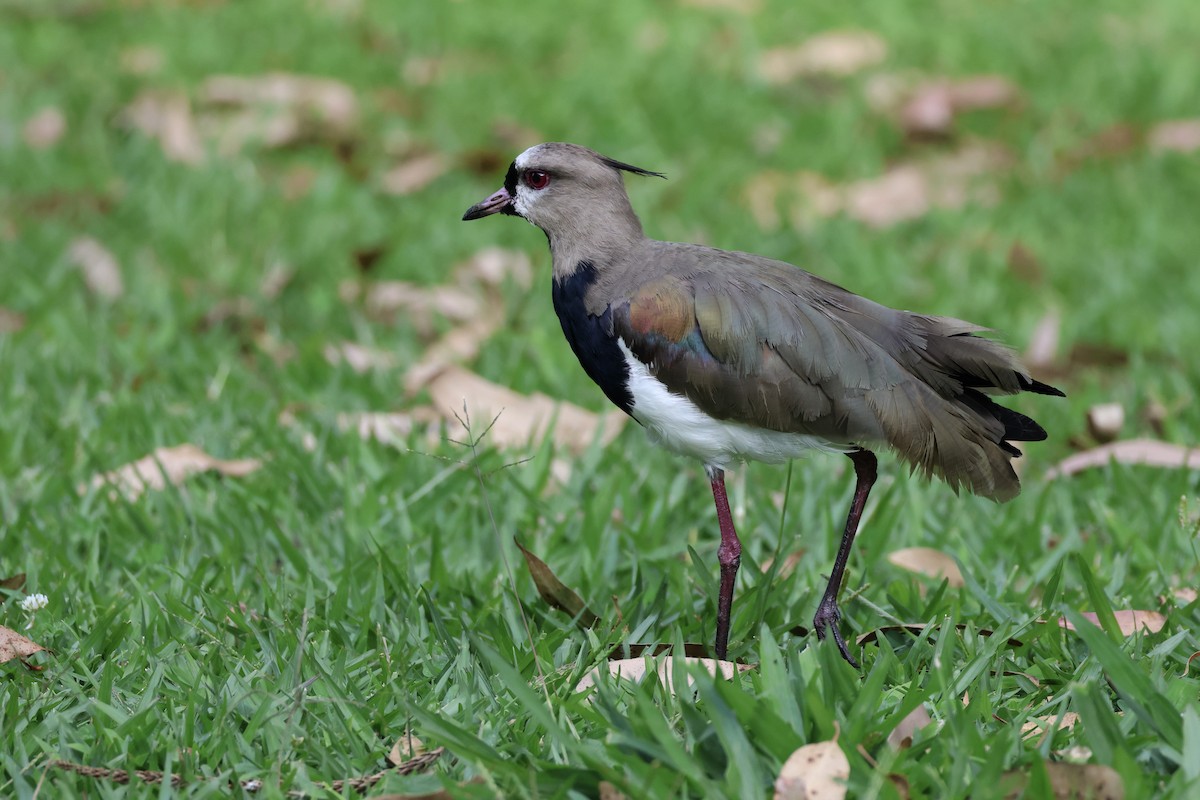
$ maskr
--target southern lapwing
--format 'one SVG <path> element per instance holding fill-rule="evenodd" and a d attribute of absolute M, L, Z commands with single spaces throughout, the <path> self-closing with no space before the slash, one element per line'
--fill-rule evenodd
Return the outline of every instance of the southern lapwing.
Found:
<path fill-rule="evenodd" d="M 1025 391 L 1062 396 L 1060 390 L 1032 379 L 1007 346 L 975 334 L 987 329 L 961 320 L 895 310 L 873 302 L 789 264 L 750 254 L 648 239 L 627 197 L 622 173 L 662 177 L 571 143 L 544 143 L 526 150 L 510 165 L 502 188 L 464 213 L 464 221 L 499 213 L 522 217 L 546 233 L 553 260 L 552 300 L 565 336 L 584 370 L 613 402 L 642 425 L 653 442 L 704 463 L 711 485 L 721 532 L 716 655 L 725 659 L 732 601 L 741 548 L 732 520 L 724 483 L 724 468 L 742 460 L 782 463 L 811 449 L 848 455 L 855 469 L 856 487 L 833 569 L 813 621 L 819 639 L 830 632 L 843 658 L 856 665 L 839 628 L 838 593 L 864 506 L 877 474 L 876 448 L 887 447 L 920 472 L 1000 502 L 1016 497 L 1021 486 L 1009 460 L 1022 454 L 1010 442 L 1043 441 L 1047 433 L 1032 419 L 995 403 L 990 396 Z"/>

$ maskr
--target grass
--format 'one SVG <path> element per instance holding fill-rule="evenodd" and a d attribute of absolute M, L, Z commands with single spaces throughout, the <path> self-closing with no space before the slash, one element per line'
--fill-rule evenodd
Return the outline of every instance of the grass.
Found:
<path fill-rule="evenodd" d="M 27 572 L 26 590 L 51 597 L 28 634 L 54 651 L 34 673 L 12 661 L 0 668 L 0 795 L 139 797 L 158 788 L 123 787 L 47 770 L 48 760 L 183 774 L 186 796 L 225 796 L 228 780 L 263 779 L 269 797 L 375 771 L 405 726 L 451 753 L 432 774 L 388 778 L 373 791 L 519 797 L 595 796 L 605 780 L 632 796 L 762 797 L 794 748 L 840 734 L 853 796 L 896 796 L 899 775 L 914 796 L 991 796 L 1009 769 L 1046 780 L 1041 765 L 1077 745 L 1122 775 L 1127 796 L 1193 797 L 1200 779 L 1200 682 L 1190 670 L 1200 606 L 1159 599 L 1197 582 L 1196 472 L 1111 466 L 1062 481 L 1040 477 L 1084 432 L 1084 410 L 1114 400 L 1131 412 L 1125 435 L 1152 435 L 1138 412 L 1153 401 L 1167 407 L 1166 439 L 1200 441 L 1196 239 L 1197 157 L 1131 150 L 1061 165 L 1105 128 L 1194 116 L 1194 54 L 1200 17 L 1189 0 L 1133 8 L 1118 2 L 848 7 L 768 1 L 754 14 L 619 1 L 565 14 L 560 5 L 297 3 L 266 1 L 185 4 L 4 2 L 0 15 L 0 304 L 25 315 L 25 330 L 0 335 L 0 577 Z M 730 487 L 745 547 L 730 653 L 759 667 L 729 682 L 695 674 L 692 692 L 603 682 L 591 700 L 571 691 L 617 644 L 710 642 L 715 611 L 717 526 L 700 468 L 651 449 L 635 429 L 575 460 L 566 485 L 551 492 L 551 446 L 513 453 L 414 438 L 397 450 L 337 432 L 336 411 L 403 407 L 400 370 L 359 373 L 325 362 L 323 346 L 342 338 L 371 343 L 410 363 L 422 347 L 410 323 L 380 324 L 338 298 L 338 283 L 355 276 L 355 251 L 383 248 L 372 276 L 438 284 L 468 254 L 495 243 L 533 254 L 537 291 L 505 287 L 506 323 L 472 366 L 491 380 L 601 409 L 605 401 L 571 359 L 548 303 L 548 258 L 539 234 L 510 220 L 458 225 L 462 210 L 494 189 L 517 146 L 497 140 L 497 120 L 594 147 L 672 178 L 631 184 L 650 233 L 783 257 L 890 305 L 980 320 L 1021 348 L 1048 309 L 1061 309 L 1063 346 L 1100 345 L 1128 355 L 1121 365 L 1075 367 L 1062 381 L 1069 399 L 1023 398 L 1015 404 L 1052 430 L 1051 441 L 1027 447 L 1024 495 L 1003 507 L 920 482 L 887 457 L 848 574 L 845 629 L 860 634 L 897 621 L 929 623 L 921 636 L 887 633 L 865 649 L 861 673 L 792 629 L 812 617 L 852 489 L 844 465 L 827 458 L 737 470 Z M 998 205 L 939 212 L 881 231 L 838 217 L 804 231 L 759 232 L 740 193 L 759 170 L 814 170 L 840 181 L 872 176 L 913 147 L 864 101 L 865 76 L 771 87 L 754 75 L 759 51 L 845 26 L 871 28 L 889 43 L 884 70 L 935 75 L 1004 74 L 1023 89 L 1023 108 L 964 117 L 964 134 L 1002 140 L 1017 156 Z M 194 92 L 207 75 L 277 70 L 329 75 L 354 87 L 363 109 L 357 148 L 341 157 L 320 143 L 277 151 L 253 148 L 198 168 L 166 161 L 155 143 L 118 125 L 119 111 L 145 86 Z M 242 480 L 201 477 L 132 502 L 74 488 L 92 475 L 185 440 L 223 458 L 265 457 L 265 468 Z M 540 601 L 510 540 L 517 534 L 604 618 L 586 633 Z M 403 148 L 433 145 L 461 165 L 413 196 L 383 196 L 375 179 Z M 97 236 L 121 262 L 127 292 L 113 303 L 89 295 L 64 252 L 77 234 Z M 1162 609 L 1164 630 L 1127 639 L 1084 626 L 1075 634 L 1040 620 L 1110 609 Z M 905 546 L 936 546 L 960 560 L 967 586 L 956 590 L 897 570 L 885 556 Z M 249 296 L 258 326 L 296 349 L 281 365 L 253 347 L 246 329 L 200 323 L 217 302 Z M 20 125 L 45 105 L 62 109 L 68 130 L 57 146 L 35 151 L 23 143 Z M 935 722 L 899 751 L 884 741 L 900 719 L 923 703 Z M 159 72 L 139 77 L 120 68 L 122 51 L 136 44 L 165 53 Z M 273 301 L 256 293 L 263 274 L 277 261 L 294 269 L 294 281 Z M 1031 284 L 1005 263 L 1015 241 L 1037 254 L 1043 278 Z M 297 403 L 317 434 L 312 452 L 276 420 Z M 1026 739 L 1026 719 L 1077 712 L 1073 728 Z M 760 571 L 767 557 L 802 547 L 806 556 L 791 576 Z M 288 200 L 283 179 L 295 168 L 312 170 L 312 191 Z M 27 620 L 12 598 L 0 606 L 0 624 L 20 630 Z M 764 154 L 753 146 L 764 125 L 782 130 L 782 145 Z M 413 82 L 418 58 L 441 65 L 437 81 Z"/>

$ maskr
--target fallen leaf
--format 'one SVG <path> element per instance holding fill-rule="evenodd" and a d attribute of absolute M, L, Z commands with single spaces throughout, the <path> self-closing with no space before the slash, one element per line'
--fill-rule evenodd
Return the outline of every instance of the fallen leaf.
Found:
<path fill-rule="evenodd" d="M 674 645 L 665 643 L 651 644 L 633 643 L 616 645 L 608 654 L 607 659 L 611 661 L 638 658 L 648 654 L 655 657 L 676 653 Z M 704 659 L 711 658 L 711 653 L 707 644 L 695 642 L 684 642 L 683 647 L 683 654 L 688 658 Z M 618 616 L 621 610 L 617 608 Z"/>
<path fill-rule="evenodd" d="M 0 580 L 0 589 L 13 590 L 19 590 L 25 585 L 26 579 L 26 573 L 22 572 Z"/>
<path fill-rule="evenodd" d="M 131 103 L 123 109 L 120 117 L 124 125 L 156 140 L 168 160 L 193 165 L 203 162 L 205 157 L 205 148 L 196 125 L 188 98 L 181 93 L 165 93 L 153 90 L 145 90 L 137 95 Z"/>
<path fill-rule="evenodd" d="M 38 652 L 45 651 L 48 649 L 6 627 L 0 625 L 0 664 L 16 659 L 24 664 L 29 657 Z"/>
<path fill-rule="evenodd" d="M 295 275 L 295 270 L 285 262 L 277 261 L 271 264 L 260 281 L 258 289 L 259 293 L 264 299 L 271 300 L 277 299 L 284 290 L 291 282 Z"/>
<path fill-rule="evenodd" d="M 850 771 L 848 760 L 836 739 L 805 745 L 794 751 L 784 763 L 774 784 L 774 800 L 839 800 L 845 797 Z"/>
<path fill-rule="evenodd" d="M 613 784 L 607 781 L 600 781 L 598 785 L 599 800 L 628 800 L 627 796 L 622 792 Z"/>
<path fill-rule="evenodd" d="M 332 365 L 336 366 L 342 363 L 347 364 L 355 373 L 362 374 L 376 369 L 384 370 L 393 368 L 396 364 L 396 359 L 394 355 L 387 351 L 362 345 L 352 342 L 343 342 L 336 344 L 327 344 L 323 351 L 325 359 Z"/>
<path fill-rule="evenodd" d="M 392 747 L 387 757 L 390 763 L 397 766 L 422 755 L 428 750 L 422 740 L 412 735 L 410 730 L 406 728 L 401 736 Z"/>
<path fill-rule="evenodd" d="M 1151 128 L 1147 136 L 1147 143 L 1150 150 L 1157 152 L 1171 151 L 1183 153 L 1190 153 L 1200 149 L 1200 119 L 1187 119 L 1160 123 Z"/>
<path fill-rule="evenodd" d="M 1047 472 L 1046 479 L 1072 475 L 1087 469 L 1107 466 L 1111 462 L 1130 465 L 1141 465 L 1165 468 L 1200 469 L 1200 449 L 1151 439 L 1130 439 L 1107 444 L 1069 456 Z"/>
<path fill-rule="evenodd" d="M 26 143 L 31 147 L 38 150 L 47 149 L 57 143 L 66 132 L 66 119 L 61 110 L 53 107 L 46 107 L 35 113 L 25 124 L 23 128 L 23 137 Z"/>
<path fill-rule="evenodd" d="M 802 549 L 787 554 L 779 568 L 776 578 L 783 579 L 790 575 L 803 558 L 806 551 Z M 774 563 L 774 557 L 769 557 L 762 562 L 761 567 L 761 571 L 765 574 L 769 572 Z"/>
<path fill-rule="evenodd" d="M 391 168 L 382 175 L 380 185 L 385 193 L 395 195 L 408 195 L 421 190 L 433 182 L 447 171 L 450 165 L 444 156 L 439 153 L 432 152 L 415 156 Z"/>
<path fill-rule="evenodd" d="M 1198 597 L 1197 590 L 1192 587 L 1182 587 L 1172 591 L 1172 594 L 1176 601 L 1185 605 L 1191 604 L 1196 601 Z"/>
<path fill-rule="evenodd" d="M 560 581 L 543 561 L 523 546 L 515 536 L 514 541 L 524 558 L 539 594 L 549 605 L 566 613 L 577 620 L 579 625 L 584 628 L 591 628 L 599 621 L 599 617 L 589 610 L 578 594 Z"/>
<path fill-rule="evenodd" d="M 94 476 L 88 484 L 80 484 L 77 489 L 81 494 L 92 488 L 99 488 L 109 484 L 116 490 L 109 496 L 115 496 L 118 491 L 130 501 L 134 501 L 146 490 L 161 490 L 169 484 L 178 485 L 192 475 L 206 471 L 215 471 L 227 477 L 242 477 L 257 471 L 262 465 L 258 459 L 223 460 L 212 457 L 194 445 L 186 443 L 173 447 L 159 448 L 149 455 L 111 471 Z"/>
<path fill-rule="evenodd" d="M 508 151 L 517 150 L 522 150 L 536 143 L 545 141 L 546 137 L 538 130 L 511 118 L 499 118 L 493 120 L 491 126 L 491 134 L 496 143 Z"/>
<path fill-rule="evenodd" d="M 508 278 L 521 288 L 527 288 L 531 285 L 533 273 L 532 261 L 526 252 L 499 247 L 486 247 L 476 252 L 469 258 L 455 266 L 453 274 L 457 283 L 464 286 L 469 286 L 481 283 L 487 286 L 499 286 Z"/>
<path fill-rule="evenodd" d="M 1140 628 L 1151 634 L 1156 633 L 1164 627 L 1166 620 L 1164 615 L 1156 611 L 1140 610 L 1117 610 L 1113 612 L 1122 635 L 1131 636 Z M 1097 626 L 1101 627 L 1097 613 L 1091 612 L 1081 612 L 1082 616 Z M 1070 630 L 1075 630 L 1075 626 L 1064 617 L 1059 617 L 1058 624 L 1063 628 Z"/>
<path fill-rule="evenodd" d="M 1057 310 L 1052 309 L 1047 311 L 1035 326 L 1023 359 L 1026 365 L 1031 369 L 1045 369 L 1054 364 L 1058 350 L 1061 325 L 1061 317 Z"/>
<path fill-rule="evenodd" d="M 954 559 L 947 554 L 932 548 L 916 547 L 895 551 L 888 555 L 888 561 L 894 565 L 906 570 L 940 580 L 945 579 L 952 588 L 962 588 L 965 584 L 960 570 Z"/>
<path fill-rule="evenodd" d="M 1124 423 L 1125 415 L 1123 406 L 1119 403 L 1105 403 L 1091 406 L 1087 413 L 1087 425 L 1090 433 L 1095 440 L 1102 443 L 1110 442 L 1117 438 Z"/>
<path fill-rule="evenodd" d="M 801 76 L 824 75 L 844 77 L 880 63 L 887 57 L 887 46 L 883 39 L 873 32 L 859 30 L 830 31 L 816 35 L 795 46 L 786 46 L 769 49 L 760 56 L 758 66 L 759 73 L 770 84 L 785 84 Z"/>
<path fill-rule="evenodd" d="M 659 680 L 668 691 L 674 694 L 673 673 L 675 656 L 667 655 L 654 658 L 647 657 L 612 660 L 607 662 L 606 668 L 609 673 L 621 679 L 639 682 L 645 678 L 647 671 L 647 659 L 653 664 Z M 704 658 L 684 657 L 683 660 L 686 665 L 701 665 L 714 677 L 719 673 L 726 680 L 731 680 L 735 672 L 746 672 L 755 666 Z M 574 690 L 577 694 L 593 687 L 598 681 L 600 673 L 599 668 L 585 675 L 576 685 Z M 693 684 L 689 676 L 689 687 Z"/>
<path fill-rule="evenodd" d="M 622 412 L 615 411 L 598 414 L 539 393 L 521 395 L 460 367 L 450 366 L 442 370 L 426 387 L 438 412 L 449 424 L 448 436 L 454 440 L 466 440 L 470 435 L 479 436 L 486 429 L 486 441 L 497 447 L 523 447 L 551 435 L 556 443 L 574 452 L 582 452 L 598 438 L 604 444 L 611 443 L 629 418 Z M 464 405 L 473 427 L 469 432 L 457 418 L 463 416 Z"/>
<path fill-rule="evenodd" d="M 1058 157 L 1059 172 L 1069 172 L 1085 162 L 1100 159 L 1109 159 L 1125 155 L 1139 148 L 1145 139 L 1141 130 L 1127 123 L 1116 123 L 1088 137 Z"/>
<path fill-rule="evenodd" d="M 121 50 L 118 56 L 118 60 L 121 70 L 128 74 L 143 77 L 158 73 L 165 63 L 165 57 L 163 51 L 156 47 L 148 45 L 135 45 Z"/>
<path fill-rule="evenodd" d="M 1083 800 L 1087 798 L 1097 798 L 1105 800 L 1124 800 L 1125 794 L 1123 782 L 1119 774 L 1112 767 L 1096 764 L 1077 764 L 1047 761 L 1043 765 L 1046 771 L 1055 800 Z M 1006 771 L 1001 777 L 999 787 L 1006 798 L 1017 798 L 1025 796 L 1025 789 L 1030 777 L 1028 769 Z"/>
<path fill-rule="evenodd" d="M 302 120 L 316 123 L 338 132 L 348 132 L 356 125 L 358 114 L 358 103 L 353 89 L 343 82 L 330 78 L 277 72 L 251 76 L 217 75 L 205 79 L 200 93 L 207 103 L 237 107 L 255 107 L 296 112 Z"/>
<path fill-rule="evenodd" d="M 1019 102 L 1020 94 L 1016 87 L 1004 77 L 984 75 L 954 81 L 940 80 L 929 81 L 916 87 L 899 111 L 899 121 L 906 134 L 915 137 L 941 137 L 951 134 L 956 114 L 966 111 L 1013 106 Z"/>
<path fill-rule="evenodd" d="M 441 379 L 445 373 L 456 368 L 457 364 L 470 360 L 477 356 L 483 344 L 503 323 L 503 309 L 495 304 L 484 307 L 476 318 L 449 331 L 427 348 L 420 361 L 410 367 L 405 376 L 404 383 L 406 392 L 411 395 Z M 453 374 L 443 384 L 453 381 Z M 515 399 L 521 397 L 514 393 L 511 397 Z M 464 371 L 458 370 L 456 374 L 461 375 Z M 496 407 L 493 402 L 489 407 Z"/>
<path fill-rule="evenodd" d="M 96 239 L 89 237 L 82 237 L 74 240 L 68 248 L 67 258 L 82 272 L 85 284 L 92 293 L 108 300 L 115 300 L 123 294 L 124 288 L 120 269 L 115 256 Z"/>
<path fill-rule="evenodd" d="M 478 294 L 454 285 L 444 285 L 425 287 L 403 281 L 377 281 L 366 286 L 363 301 L 366 312 L 374 320 L 390 322 L 400 313 L 421 333 L 426 335 L 434 329 L 434 317 L 439 316 L 456 322 L 470 320 L 479 315 L 483 302 Z M 351 290 L 352 284 L 348 282 L 339 293 L 347 299 L 358 292 Z"/>
<path fill-rule="evenodd" d="M 843 184 L 834 183 L 815 173 L 802 172 L 779 183 L 775 196 L 791 202 L 790 220 L 795 228 L 803 230 L 812 227 L 815 220 L 843 213 L 872 227 L 883 228 L 923 216 L 935 209 L 958 209 L 969 203 L 995 203 L 1000 191 L 991 175 L 1007 168 L 1013 162 L 1010 153 L 999 144 L 975 143 L 935 156 L 894 164 L 879 176 Z M 767 199 L 757 201 L 756 221 L 760 216 L 773 220 Z"/>
<path fill-rule="evenodd" d="M 26 319 L 25 315 L 7 308 L 0 307 L 0 334 L 7 333 L 14 333 L 23 329 L 26 324 Z"/>
<path fill-rule="evenodd" d="M 1006 260 L 1008 267 L 1015 277 L 1027 283 L 1034 285 L 1040 285 L 1044 278 L 1044 269 L 1036 254 L 1028 247 L 1020 242 L 1013 242 L 1008 252 Z"/>
<path fill-rule="evenodd" d="M 1075 712 L 1068 711 L 1061 714 L 1044 715 L 1028 719 L 1021 727 L 1022 738 L 1030 738 L 1040 732 L 1045 731 L 1054 726 L 1059 730 L 1067 730 L 1073 728 L 1079 721 L 1079 715 Z"/>
<path fill-rule="evenodd" d="M 418 425 L 434 425 L 442 420 L 435 411 L 427 405 L 400 412 L 349 412 L 337 414 L 334 420 L 335 429 L 342 433 L 352 432 L 362 440 L 374 441 L 391 446 L 404 446 L 407 438 Z M 278 416 L 278 422 L 285 427 L 298 429 L 301 433 L 301 444 L 308 451 L 314 451 L 318 445 L 315 435 L 301 427 L 293 410 L 286 409 Z"/>
<path fill-rule="evenodd" d="M 887 736 L 887 743 L 895 749 L 905 749 L 911 746 L 914 735 L 932 722 L 930 715 L 922 703 L 906 715 Z"/>

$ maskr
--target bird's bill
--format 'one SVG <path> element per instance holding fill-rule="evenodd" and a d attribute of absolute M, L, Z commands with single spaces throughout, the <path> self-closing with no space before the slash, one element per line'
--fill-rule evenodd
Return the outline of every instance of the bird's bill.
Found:
<path fill-rule="evenodd" d="M 470 207 L 461 218 L 466 221 L 477 219 L 511 209 L 514 199 L 505 188 L 501 188 L 484 200 Z"/>

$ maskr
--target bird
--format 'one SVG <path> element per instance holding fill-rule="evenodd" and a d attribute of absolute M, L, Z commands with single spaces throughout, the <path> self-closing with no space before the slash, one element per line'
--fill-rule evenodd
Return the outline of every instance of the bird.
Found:
<path fill-rule="evenodd" d="M 1015 498 L 1021 487 L 1010 460 L 1022 454 L 1013 443 L 1045 440 L 1047 431 L 1032 419 L 995 402 L 993 397 L 1024 392 L 1063 397 L 1063 391 L 1032 378 L 1009 347 L 984 335 L 990 329 L 955 318 L 912 313 L 878 304 L 791 264 L 753 254 L 648 238 L 628 198 L 624 175 L 666 178 L 663 174 L 631 165 L 576 144 L 549 141 L 526 149 L 509 166 L 501 188 L 464 212 L 464 222 L 498 214 L 520 217 L 544 231 L 552 258 L 552 302 L 566 340 L 582 367 L 610 401 L 641 425 L 653 443 L 703 463 L 712 492 L 720 531 L 718 558 L 720 576 L 714 652 L 726 660 L 733 598 L 742 547 L 730 512 L 724 477 L 729 466 L 747 461 L 782 463 L 814 450 L 848 456 L 855 472 L 855 488 L 834 564 L 812 622 L 819 641 L 830 635 L 845 661 L 857 667 L 840 628 L 838 597 L 863 510 L 878 473 L 877 449 L 890 450 L 914 471 L 1000 503 Z"/>

